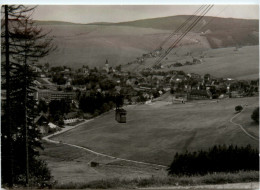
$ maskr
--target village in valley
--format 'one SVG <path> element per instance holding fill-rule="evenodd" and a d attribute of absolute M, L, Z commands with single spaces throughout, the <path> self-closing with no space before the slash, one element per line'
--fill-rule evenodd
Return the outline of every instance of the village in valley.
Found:
<path fill-rule="evenodd" d="M 50 67 L 48 63 L 35 65 L 31 68 L 36 72 L 38 76 L 34 82 L 36 86 L 35 98 L 39 104 L 44 104 L 38 109 L 39 115 L 34 119 L 41 131 L 43 135 L 54 132 L 61 127 L 68 124 L 76 124 L 80 121 L 94 117 L 116 107 L 116 103 L 112 99 L 108 102 L 104 101 L 102 106 L 90 112 L 82 110 L 83 103 L 82 96 L 89 96 L 93 93 L 104 97 L 108 96 L 115 97 L 121 94 L 124 98 L 124 105 L 143 104 L 148 104 L 158 99 L 166 94 L 170 94 L 171 98 L 168 101 L 173 104 L 178 103 L 183 103 L 195 100 L 214 100 L 218 101 L 227 98 L 237 98 L 258 96 L 258 92 L 259 80 L 237 80 L 230 78 L 217 78 L 209 74 L 201 75 L 194 73 L 186 73 L 182 71 L 170 70 L 172 71 L 161 71 L 158 69 L 145 69 L 139 74 L 121 71 L 121 65 L 114 68 L 109 65 L 108 60 L 106 60 L 103 67 L 90 69 L 87 65 L 77 69 L 64 66 L 54 67 Z M 48 110 L 48 106 L 51 101 L 57 101 L 59 106 L 59 101 L 63 101 L 67 108 L 65 112 L 59 112 L 58 119 L 50 118 L 50 114 Z M 199 59 L 193 59 L 195 65 Z M 4 91 L 2 91 L 2 100 L 4 100 Z"/>

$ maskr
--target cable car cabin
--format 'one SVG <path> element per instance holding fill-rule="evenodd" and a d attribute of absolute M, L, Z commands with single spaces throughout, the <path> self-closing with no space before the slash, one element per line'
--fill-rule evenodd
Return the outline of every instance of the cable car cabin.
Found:
<path fill-rule="evenodd" d="M 115 120 L 120 123 L 126 123 L 126 110 L 122 109 L 116 109 L 115 114 Z"/>

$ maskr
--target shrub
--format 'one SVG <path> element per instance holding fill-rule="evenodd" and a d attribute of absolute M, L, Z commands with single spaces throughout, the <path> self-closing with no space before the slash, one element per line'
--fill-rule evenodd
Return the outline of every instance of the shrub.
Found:
<path fill-rule="evenodd" d="M 259 123 L 259 107 L 257 107 L 253 112 L 251 116 L 252 120 L 253 120 L 257 123 Z"/>
<path fill-rule="evenodd" d="M 235 111 L 240 112 L 244 109 L 243 108 L 241 105 L 239 105 L 235 107 Z"/>

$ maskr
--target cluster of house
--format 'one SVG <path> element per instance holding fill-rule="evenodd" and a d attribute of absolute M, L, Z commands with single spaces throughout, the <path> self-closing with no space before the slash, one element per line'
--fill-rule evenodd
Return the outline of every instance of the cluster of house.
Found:
<path fill-rule="evenodd" d="M 42 113 L 34 119 L 34 122 L 42 135 L 50 134 L 51 133 L 61 130 L 61 126 L 60 128 L 59 126 L 54 124 L 55 123 L 50 122 L 47 115 L 43 113 Z M 80 121 L 76 112 L 70 112 L 66 114 L 65 113 L 64 120 L 63 119 L 65 125 L 66 125 Z"/>
<path fill-rule="evenodd" d="M 107 59 L 104 66 L 99 72 L 101 75 L 106 74 L 108 75 L 112 73 L 109 78 L 117 84 L 114 90 L 120 92 L 121 89 L 130 86 L 133 92 L 129 92 L 129 94 L 133 99 L 137 92 L 142 92 L 144 99 L 152 99 L 151 90 L 158 90 L 160 95 L 165 91 L 173 90 L 174 101 L 183 102 L 189 100 L 204 99 L 221 98 L 227 96 L 233 98 L 246 96 L 245 87 L 244 89 L 241 85 L 236 83 L 240 82 L 229 78 L 223 79 L 217 78 L 207 75 L 202 76 L 194 73 L 184 74 L 186 73 L 178 71 L 164 72 L 156 71 L 155 73 L 151 67 L 143 70 L 149 74 L 146 74 L 123 72 L 116 70 L 109 66 Z M 67 84 L 64 86 L 72 86 L 72 91 L 62 91 L 57 90 L 57 85 L 51 84 L 45 89 L 37 88 L 34 97 L 37 100 L 43 100 L 48 103 L 54 100 L 64 100 L 75 105 L 76 109 L 78 106 L 75 89 L 86 91 L 86 85 L 80 86 L 71 85 L 71 82 L 74 76 L 72 71 L 68 68 L 64 68 L 62 71 L 67 80 Z M 40 127 L 43 134 L 47 133 L 50 131 L 58 129 L 56 125 L 48 122 L 45 115 L 41 114 L 35 121 Z M 75 113 L 68 113 L 64 118 L 64 123 L 69 124 L 78 121 L 77 114 Z M 81 67 L 76 73 L 84 76 L 88 76 L 91 70 L 87 67 Z M 246 81 L 243 82 L 249 84 L 249 87 L 254 89 L 254 92 L 258 92 L 258 88 L 259 82 L 256 80 L 252 82 Z M 34 66 L 34 69 L 42 75 L 43 75 L 50 70 L 46 67 L 40 68 Z M 157 56 L 162 52 L 159 50 L 148 54 L 143 55 L 143 58 L 147 58 Z M 222 92 L 217 98 L 213 96 L 212 89 Z M 5 91 L 1 90 L 2 102 L 5 101 Z M 194 58 L 192 63 L 200 63 L 201 60 Z M 123 117 L 125 113 L 121 112 L 122 116 Z M 37 87 L 41 86 L 40 82 Z"/>
<path fill-rule="evenodd" d="M 162 47 L 159 48 L 151 52 L 144 54 L 140 57 L 137 57 L 136 60 L 133 61 L 128 63 L 128 65 L 139 63 L 143 63 L 146 59 L 150 58 L 154 58 L 159 56 L 165 52 L 163 51 Z"/>
<path fill-rule="evenodd" d="M 57 101 L 63 100 L 67 103 L 73 104 L 77 109 L 78 107 L 78 101 L 76 101 L 76 92 L 72 90 L 73 91 L 66 91 L 58 90 L 56 89 L 60 86 L 59 85 L 55 85 L 50 82 L 48 85 L 35 81 L 36 86 L 34 94 L 34 99 L 38 102 L 41 100 L 45 101 L 48 105 L 51 101 L 59 100 Z M 34 121 L 40 131 L 40 133 L 44 135 L 60 130 L 61 128 L 53 123 L 49 121 L 48 117 L 46 114 L 40 113 L 40 115 L 36 117 Z M 69 113 L 64 115 L 63 120 L 65 125 L 66 124 L 70 124 L 78 121 L 79 120 L 78 116 L 76 112 L 71 112 Z M 71 74 L 69 69 L 64 69 L 63 73 L 65 73 L 64 77 L 67 77 L 67 79 L 71 79 Z M 67 80 L 67 84 L 64 86 L 70 86 L 70 81 L 72 80 Z M 43 85 L 47 86 L 43 89 L 40 87 Z M 87 75 L 87 69 L 82 71 L 83 73 L 84 71 Z"/>
<path fill-rule="evenodd" d="M 203 99 L 222 98 L 227 96 L 231 98 L 236 98 L 241 97 L 248 96 L 247 89 L 253 89 L 254 93 L 258 93 L 258 87 L 259 83 L 258 80 L 253 81 L 239 81 L 229 78 L 219 78 L 213 77 L 208 74 L 203 76 L 193 73 L 186 74 L 182 72 L 176 72 L 172 74 L 165 74 L 161 75 L 151 74 L 145 77 L 133 77 L 127 80 L 127 85 L 130 85 L 134 87 L 134 89 L 147 91 L 157 89 L 162 89 L 165 91 L 172 90 L 176 99 L 190 100 Z M 244 83 L 248 86 L 247 88 L 243 87 L 240 83 Z M 219 93 L 213 93 L 217 91 Z"/>
<path fill-rule="evenodd" d="M 176 67 L 181 67 L 187 65 L 201 64 L 203 61 L 202 59 L 196 58 L 193 57 L 192 60 L 181 61 L 168 65 L 167 64 L 167 68 Z"/>

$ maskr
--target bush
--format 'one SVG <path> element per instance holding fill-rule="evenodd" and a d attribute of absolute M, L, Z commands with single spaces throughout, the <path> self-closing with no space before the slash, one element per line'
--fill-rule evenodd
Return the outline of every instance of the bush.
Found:
<path fill-rule="evenodd" d="M 96 116 L 100 115 L 100 111 L 97 109 L 96 109 L 93 114 L 94 117 L 98 117 Z"/>
<path fill-rule="evenodd" d="M 49 187 L 47 188 L 49 188 L 53 186 L 56 182 L 51 175 L 50 171 L 47 166 L 47 164 L 46 162 L 42 160 L 37 159 L 33 161 L 33 165 L 31 161 L 30 176 L 30 185 L 34 187 L 43 188 Z"/>
<path fill-rule="evenodd" d="M 235 111 L 240 112 L 244 109 L 243 108 L 241 105 L 239 105 L 235 107 Z"/>
<path fill-rule="evenodd" d="M 257 107 L 253 112 L 251 116 L 252 120 L 253 120 L 257 123 L 259 123 L 259 107 Z"/>

